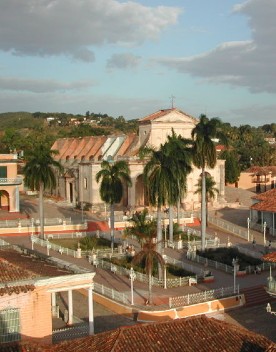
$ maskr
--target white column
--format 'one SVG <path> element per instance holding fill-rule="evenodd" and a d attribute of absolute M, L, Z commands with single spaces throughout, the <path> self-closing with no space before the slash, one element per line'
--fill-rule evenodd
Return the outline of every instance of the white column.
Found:
<path fill-rule="evenodd" d="M 52 302 L 52 306 L 56 306 L 56 292 L 52 292 L 51 294 Z"/>
<path fill-rule="evenodd" d="M 72 325 L 73 323 L 73 299 L 72 290 L 69 290 L 68 293 L 68 325 Z"/>
<path fill-rule="evenodd" d="M 93 287 L 90 287 L 88 290 L 88 297 L 89 315 L 89 335 L 93 335 L 94 333 L 94 323 L 93 306 Z"/>

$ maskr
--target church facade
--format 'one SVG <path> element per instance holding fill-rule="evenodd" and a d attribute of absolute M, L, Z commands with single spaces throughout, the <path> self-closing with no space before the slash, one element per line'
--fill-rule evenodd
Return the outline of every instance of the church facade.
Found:
<path fill-rule="evenodd" d="M 173 128 L 176 134 L 186 138 L 191 138 L 191 132 L 199 120 L 178 109 L 175 108 L 158 111 L 139 120 L 139 134 L 119 134 L 107 136 L 95 136 L 79 138 L 62 138 L 57 140 L 51 148 L 59 152 L 55 157 L 64 166 L 64 171 L 62 175 L 58 176 L 56 194 L 74 205 L 78 204 L 83 205 L 88 204 L 95 209 L 103 204 L 99 194 L 99 185 L 94 178 L 101 167 L 102 160 L 108 160 L 113 161 L 122 160 L 126 160 L 129 165 L 132 182 L 132 187 L 124 186 L 124 193 L 121 206 L 131 208 L 149 206 L 144 187 L 143 176 L 143 171 L 146 161 L 139 158 L 138 154 L 140 147 L 150 146 L 158 149 L 166 140 L 168 135 L 171 135 Z M 200 195 L 195 194 L 197 184 L 201 174 L 201 170 L 193 167 L 193 171 L 188 175 L 187 182 L 187 190 L 185 197 L 182 201 L 182 205 L 185 210 L 197 210 L 200 206 Z M 216 187 L 219 191 L 217 198 L 214 201 L 215 203 L 224 200 L 225 171 L 224 160 L 218 160 L 215 169 L 205 169 L 214 179 L 216 183 Z"/>

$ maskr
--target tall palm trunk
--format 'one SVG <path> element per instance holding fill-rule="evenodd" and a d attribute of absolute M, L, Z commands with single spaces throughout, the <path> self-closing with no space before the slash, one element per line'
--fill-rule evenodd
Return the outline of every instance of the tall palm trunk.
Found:
<path fill-rule="evenodd" d="M 177 204 L 177 224 L 180 225 L 180 199 L 178 199 Z"/>
<path fill-rule="evenodd" d="M 152 305 L 152 300 L 153 302 L 152 297 L 152 267 L 149 271 L 148 278 L 148 299 L 149 305 Z"/>
<path fill-rule="evenodd" d="M 115 218 L 114 203 L 113 203 L 111 204 L 110 205 L 110 228 L 111 244 L 111 250 L 113 254 L 114 246 L 114 228 Z"/>
<path fill-rule="evenodd" d="M 206 183 L 205 166 L 203 166 L 202 169 L 202 185 L 201 204 L 201 248 L 204 252 L 205 248 L 206 228 Z"/>
<path fill-rule="evenodd" d="M 44 186 L 42 182 L 40 182 L 39 191 L 39 209 L 40 227 L 40 237 L 43 239 L 45 239 L 44 228 L 44 204 L 43 200 Z"/>
<path fill-rule="evenodd" d="M 171 204 L 169 207 L 169 238 L 170 242 L 173 242 L 173 219 L 174 215 L 173 211 L 173 207 Z"/>
<path fill-rule="evenodd" d="M 161 206 L 158 206 L 157 209 L 157 252 L 161 253 L 162 251 L 162 231 L 161 214 Z"/>
<path fill-rule="evenodd" d="M 161 210 L 161 206 L 158 206 L 157 209 L 157 247 L 156 245 L 157 251 L 158 253 L 162 254 L 162 243 L 163 239 L 162 232 L 162 226 L 161 219 L 162 215 Z M 160 280 L 162 277 L 162 267 L 159 263 L 158 266 L 158 276 Z"/>

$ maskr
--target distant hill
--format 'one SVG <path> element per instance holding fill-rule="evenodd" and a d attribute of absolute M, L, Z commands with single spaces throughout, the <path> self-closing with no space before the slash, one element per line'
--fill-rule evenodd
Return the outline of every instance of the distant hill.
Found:
<path fill-rule="evenodd" d="M 37 119 L 34 118 L 32 113 L 26 112 L 9 112 L 5 113 L 0 113 L 0 130 L 4 130 L 8 128 L 22 129 L 25 128 L 34 128 L 35 126 L 39 126 L 43 125 L 43 120 Z"/>

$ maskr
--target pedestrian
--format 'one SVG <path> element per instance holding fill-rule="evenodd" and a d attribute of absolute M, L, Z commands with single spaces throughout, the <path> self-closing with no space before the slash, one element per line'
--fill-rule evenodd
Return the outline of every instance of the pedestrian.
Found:
<path fill-rule="evenodd" d="M 256 245 L 256 241 L 254 237 L 252 244 L 253 246 L 254 249 Z"/>

